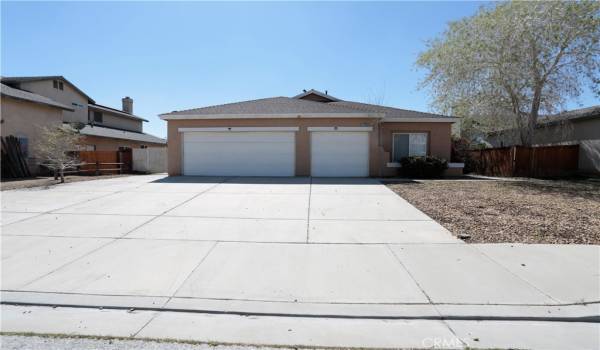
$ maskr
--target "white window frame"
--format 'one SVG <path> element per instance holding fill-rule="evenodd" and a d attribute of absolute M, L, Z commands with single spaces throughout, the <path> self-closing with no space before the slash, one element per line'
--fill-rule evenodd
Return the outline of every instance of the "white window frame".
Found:
<path fill-rule="evenodd" d="M 392 147 L 392 160 L 393 162 L 395 158 L 396 160 L 395 153 L 395 144 L 394 139 L 395 135 L 409 135 L 409 157 L 413 155 L 411 155 L 410 134 L 422 134 L 426 136 L 426 144 L 425 155 L 426 157 L 429 153 L 429 133 L 427 132 L 394 132 L 396 133 L 392 133 L 392 141 L 391 139 Z"/>

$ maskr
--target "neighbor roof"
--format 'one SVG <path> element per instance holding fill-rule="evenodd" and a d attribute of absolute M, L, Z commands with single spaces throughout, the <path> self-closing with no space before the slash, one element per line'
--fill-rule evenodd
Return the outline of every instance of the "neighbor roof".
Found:
<path fill-rule="evenodd" d="M 538 124 L 549 124 L 558 123 L 562 121 L 587 119 L 596 118 L 600 117 L 600 105 L 597 105 L 589 107 L 567 111 L 558 114 L 547 116 L 540 116 L 538 120 Z"/>
<path fill-rule="evenodd" d="M 310 90 L 291 98 L 287 97 L 274 97 L 198 108 L 161 114 L 161 118 L 166 120 L 173 119 L 206 119 L 239 118 L 249 119 L 256 118 L 273 118 L 306 116 L 325 117 L 338 117 L 342 114 L 346 117 L 361 117 L 380 118 L 384 121 L 429 121 L 454 122 L 457 118 L 437 114 L 414 111 L 390 107 L 342 100 L 315 90 Z M 324 98 L 324 102 L 313 101 L 310 97 L 316 95 Z"/>
<path fill-rule="evenodd" d="M 119 115 L 120 117 L 124 117 L 137 120 L 148 122 L 149 121 L 143 118 L 120 110 L 105 106 L 96 104 L 87 104 L 90 109 L 102 111 Z"/>
<path fill-rule="evenodd" d="M 81 134 L 91 136 L 114 138 L 130 140 L 146 142 L 166 144 L 166 140 L 149 134 L 142 133 L 104 127 L 87 125 L 79 131 Z"/>
<path fill-rule="evenodd" d="M 63 76 L 29 76 L 25 77 L 2 77 L 1 79 L 2 83 L 9 84 L 25 82 L 39 81 L 50 80 L 61 80 L 67 83 L 74 89 L 89 100 L 90 103 L 95 103 L 95 101 L 85 93 L 72 83 Z"/>
<path fill-rule="evenodd" d="M 46 105 L 66 110 L 73 111 L 74 109 L 70 107 L 55 101 L 47 97 L 21 90 L 8 86 L 4 84 L 0 84 L 1 88 L 1 95 L 9 97 L 34 103 Z"/>

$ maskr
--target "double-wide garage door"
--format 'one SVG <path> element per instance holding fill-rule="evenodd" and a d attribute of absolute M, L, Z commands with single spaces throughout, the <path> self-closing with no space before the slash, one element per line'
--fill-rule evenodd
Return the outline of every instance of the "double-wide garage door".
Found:
<path fill-rule="evenodd" d="M 182 134 L 183 139 L 182 162 L 184 175 L 217 176 L 294 176 L 296 159 L 296 133 L 292 131 L 187 131 Z M 363 177 L 369 175 L 369 139 L 368 132 L 327 131 L 310 131 L 309 151 L 305 148 L 308 154 L 302 156 L 310 156 L 310 175 L 318 177 Z"/>
<path fill-rule="evenodd" d="M 183 132 L 183 175 L 220 176 L 295 176 L 295 132 Z"/>

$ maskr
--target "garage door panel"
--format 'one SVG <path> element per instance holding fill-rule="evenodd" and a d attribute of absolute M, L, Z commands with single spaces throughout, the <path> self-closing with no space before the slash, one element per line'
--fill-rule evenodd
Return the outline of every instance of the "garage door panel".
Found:
<path fill-rule="evenodd" d="M 237 143 L 243 142 L 258 143 L 288 143 L 293 142 L 293 133 L 289 132 L 185 132 L 185 142 L 204 143 L 230 143 L 234 141 Z"/>
<path fill-rule="evenodd" d="M 369 137 L 367 132 L 311 132 L 311 172 L 312 176 L 334 177 L 364 177 L 368 176 L 369 160 Z"/>
<path fill-rule="evenodd" d="M 227 176 L 293 176 L 295 161 L 295 134 L 290 132 L 187 132 L 184 137 L 183 164 L 184 175 Z"/>

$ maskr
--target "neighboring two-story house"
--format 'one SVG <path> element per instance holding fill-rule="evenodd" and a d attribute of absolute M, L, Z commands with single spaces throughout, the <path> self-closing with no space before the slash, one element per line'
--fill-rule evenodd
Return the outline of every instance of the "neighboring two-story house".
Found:
<path fill-rule="evenodd" d="M 82 141 L 82 150 L 117 150 L 125 148 L 166 147 L 166 140 L 143 132 L 143 123 L 148 121 L 133 114 L 133 100 L 128 97 L 123 98 L 121 110 L 97 104 L 92 98 L 62 76 L 43 76 L 39 77 L 2 77 L 1 124 L 1 136 L 13 135 L 19 138 L 26 154 L 31 168 L 35 174 L 37 168 L 37 161 L 33 147 L 37 141 L 41 127 L 66 123 L 79 123 L 83 128 L 79 131 L 83 136 Z"/>

